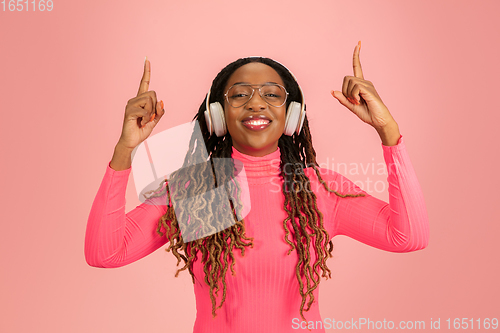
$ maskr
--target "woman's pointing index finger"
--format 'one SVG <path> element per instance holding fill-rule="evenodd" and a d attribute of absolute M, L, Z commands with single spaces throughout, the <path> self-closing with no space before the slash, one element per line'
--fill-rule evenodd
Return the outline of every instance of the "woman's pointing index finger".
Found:
<path fill-rule="evenodd" d="M 141 95 L 141 94 L 146 92 L 149 90 L 150 76 L 150 64 L 149 59 L 148 61 L 146 56 L 144 66 L 144 70 L 137 96 Z"/>
<path fill-rule="evenodd" d="M 361 44 L 361 41 L 359 41 L 354 50 L 353 59 L 353 66 L 354 76 L 358 78 L 364 79 L 363 75 L 360 61 L 359 56 Z"/>

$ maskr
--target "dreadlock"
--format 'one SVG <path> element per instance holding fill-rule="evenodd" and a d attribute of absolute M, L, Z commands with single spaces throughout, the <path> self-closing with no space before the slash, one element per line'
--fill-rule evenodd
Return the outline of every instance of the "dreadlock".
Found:
<path fill-rule="evenodd" d="M 206 104 L 206 97 L 193 120 L 197 120 L 201 131 L 194 130 L 182 168 L 173 173 L 168 181 L 164 180 L 149 198 L 168 194 L 168 207 L 166 213 L 159 219 L 157 233 L 162 236 L 166 234 L 170 243 L 166 251 L 171 251 L 177 259 L 177 267 L 183 259 L 185 265 L 176 271 L 176 278 L 181 271 L 188 269 L 195 284 L 192 266 L 200 250 L 204 264 L 205 282 L 210 288 L 210 296 L 212 303 L 212 315 L 216 317 L 216 310 L 222 307 L 226 297 L 226 274 L 229 267 L 235 276 L 233 248 L 239 249 L 243 257 L 247 247 L 253 247 L 253 238 L 246 237 L 244 219 L 238 220 L 235 212 L 241 209 L 239 201 L 233 201 L 230 205 L 221 203 L 227 201 L 220 191 L 213 191 L 218 184 L 223 185 L 227 193 L 241 193 L 240 185 L 231 181 L 236 170 L 231 156 L 232 150 L 232 138 L 228 132 L 222 137 L 209 134 L 204 115 Z M 283 222 L 285 233 L 285 240 L 290 246 L 288 255 L 297 250 L 299 260 L 296 267 L 296 274 L 300 287 L 299 291 L 302 298 L 300 314 L 304 321 L 303 311 L 309 311 L 314 299 L 313 291 L 318 287 L 320 280 L 319 268 L 322 277 L 331 278 L 331 272 L 325 262 L 332 256 L 333 244 L 323 224 L 323 215 L 317 207 L 317 197 L 311 189 L 309 179 L 304 172 L 305 167 L 313 167 L 318 178 L 324 188 L 342 198 L 365 196 L 364 194 L 342 194 L 330 189 L 320 175 L 306 115 L 301 133 L 290 136 L 282 135 L 277 144 L 281 152 L 280 173 L 283 180 L 282 191 L 285 197 L 283 209 L 289 214 Z M 218 102 L 224 105 L 224 89 L 229 78 L 236 69 L 251 62 L 261 62 L 273 68 L 280 75 L 289 94 L 286 106 L 287 110 L 290 102 L 301 100 L 300 90 L 296 81 L 284 66 L 268 58 L 241 58 L 223 68 L 212 83 L 209 103 Z M 230 225 L 222 225 L 220 217 L 229 213 L 234 219 Z M 182 207 L 175 207 L 170 203 L 173 196 L 177 200 L 196 198 L 195 200 L 184 200 Z M 222 281 L 222 299 L 220 305 L 215 304 L 219 289 L 219 281 Z M 314 242 L 316 261 L 312 263 L 309 249 Z M 291 166 L 291 172 L 285 172 L 284 166 Z M 290 236 L 289 223 L 292 227 L 294 236 Z M 184 237 L 179 226 L 183 225 Z M 161 231 L 162 226 L 166 232 Z"/>

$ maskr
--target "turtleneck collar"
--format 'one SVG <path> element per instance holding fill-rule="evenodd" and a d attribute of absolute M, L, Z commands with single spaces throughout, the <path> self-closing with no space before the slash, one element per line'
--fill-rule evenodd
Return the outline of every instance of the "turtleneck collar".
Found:
<path fill-rule="evenodd" d="M 248 182 L 251 184 L 263 184 L 268 183 L 280 175 L 280 166 L 281 156 L 279 147 L 273 152 L 267 155 L 260 157 L 253 156 L 244 154 L 235 149 L 233 145 L 232 150 L 232 158 L 239 161 L 243 164 Z M 234 163 L 238 173 L 241 171 L 241 164 L 236 162 Z"/>

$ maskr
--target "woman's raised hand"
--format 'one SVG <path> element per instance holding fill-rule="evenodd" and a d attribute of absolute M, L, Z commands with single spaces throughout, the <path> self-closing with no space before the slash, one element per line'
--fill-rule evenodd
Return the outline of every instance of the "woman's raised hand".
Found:
<path fill-rule="evenodd" d="M 144 70 L 137 96 L 129 100 L 126 106 L 123 126 L 121 135 L 118 144 L 125 148 L 133 149 L 146 139 L 151 133 L 153 129 L 165 113 L 164 108 L 163 101 L 157 101 L 157 97 L 155 91 L 149 91 L 150 75 L 151 73 L 149 60 L 145 59 Z"/>
<path fill-rule="evenodd" d="M 389 125 L 393 125 L 395 121 L 387 108 L 383 103 L 374 86 L 370 81 L 364 80 L 359 56 L 360 48 L 360 42 L 356 45 L 353 56 L 353 66 L 354 76 L 345 76 L 343 81 L 342 92 L 338 91 L 331 91 L 331 93 L 337 100 L 360 118 L 364 122 L 374 127 L 379 132 Z"/>

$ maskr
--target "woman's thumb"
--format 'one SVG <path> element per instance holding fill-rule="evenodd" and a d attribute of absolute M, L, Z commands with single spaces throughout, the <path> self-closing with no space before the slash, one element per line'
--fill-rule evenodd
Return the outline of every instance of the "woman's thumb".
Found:
<path fill-rule="evenodd" d="M 334 91 L 332 90 L 331 92 L 332 96 L 338 100 L 339 102 L 350 110 L 352 111 L 352 108 L 354 104 L 349 101 L 343 94 L 342 92 L 338 91 Z"/>
<path fill-rule="evenodd" d="M 164 109 L 164 104 L 162 100 L 158 102 L 157 107 L 157 111 L 156 116 L 157 114 L 156 121 L 157 122 L 158 122 L 165 112 Z"/>

